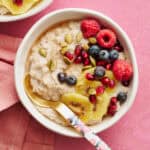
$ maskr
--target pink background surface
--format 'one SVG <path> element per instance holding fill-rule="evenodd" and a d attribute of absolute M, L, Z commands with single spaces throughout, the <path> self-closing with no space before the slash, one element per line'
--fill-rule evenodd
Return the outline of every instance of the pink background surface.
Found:
<path fill-rule="evenodd" d="M 149 101 L 150 95 L 150 84 L 149 80 L 150 74 L 150 57 L 150 18 L 150 0 L 128 0 L 124 1 L 118 0 L 64 0 L 54 0 L 54 3 L 43 12 L 31 18 L 25 20 L 12 23 L 0 23 L 0 33 L 2 33 L 19 37 L 23 37 L 28 30 L 39 18 L 47 13 L 60 8 L 73 7 L 80 7 L 93 9 L 102 12 L 111 17 L 123 27 L 130 37 L 134 45 L 139 67 L 140 81 L 139 88 L 135 102 L 131 110 L 115 125 L 109 129 L 99 134 L 112 148 L 114 150 L 150 150 L 150 99 Z M 32 119 L 20 104 L 18 104 L 0 113 L 0 125 L 1 129 L 0 138 L 0 150 L 19 150 L 21 149 L 26 150 L 30 150 L 36 148 L 36 150 L 79 150 L 93 150 L 91 146 L 87 142 L 82 139 L 73 139 L 54 134 L 41 126 Z M 9 127 L 12 126 L 18 130 L 14 133 L 12 128 Z M 14 144 L 13 148 L 8 146 L 10 142 Z M 10 125 L 10 121 L 14 121 L 14 124 Z M 4 134 L 9 132 L 9 137 Z M 10 139 L 11 137 L 15 137 L 14 139 Z"/>

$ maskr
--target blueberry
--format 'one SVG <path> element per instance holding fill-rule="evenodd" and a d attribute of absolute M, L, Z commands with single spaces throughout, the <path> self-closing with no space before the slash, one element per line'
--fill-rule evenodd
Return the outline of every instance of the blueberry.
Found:
<path fill-rule="evenodd" d="M 67 74 L 66 76 L 66 73 L 60 72 L 62 73 L 58 73 L 57 78 L 58 76 L 58 80 L 62 83 L 65 82 Z"/>
<path fill-rule="evenodd" d="M 105 73 L 105 68 L 101 66 L 97 66 L 94 71 L 94 77 L 97 79 L 102 79 L 100 78 L 104 77 Z"/>
<path fill-rule="evenodd" d="M 77 82 L 77 78 L 76 77 L 72 75 L 73 76 L 68 76 L 66 79 L 66 83 L 69 85 L 75 85 Z"/>
<path fill-rule="evenodd" d="M 117 96 L 117 100 L 121 103 L 125 102 L 127 98 L 127 93 L 125 92 L 119 92 Z"/>
<path fill-rule="evenodd" d="M 108 61 L 109 59 L 109 52 L 106 50 L 101 50 L 99 53 L 99 60 L 103 60 Z"/>
<path fill-rule="evenodd" d="M 89 49 L 88 51 L 89 55 L 90 55 L 95 58 L 97 58 L 101 49 L 98 45 L 92 45 Z"/>
<path fill-rule="evenodd" d="M 119 55 L 118 51 L 116 50 L 111 50 L 110 53 L 110 60 L 114 61 L 114 60 L 118 59 Z"/>

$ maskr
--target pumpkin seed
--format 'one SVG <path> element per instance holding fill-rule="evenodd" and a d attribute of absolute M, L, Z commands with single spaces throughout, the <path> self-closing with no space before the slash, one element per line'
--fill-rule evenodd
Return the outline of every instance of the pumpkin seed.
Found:
<path fill-rule="evenodd" d="M 84 66 L 82 69 L 82 71 L 84 71 L 93 67 L 90 65 L 86 65 L 88 66 Z"/>
<path fill-rule="evenodd" d="M 60 51 L 63 56 L 68 50 L 68 47 L 66 46 L 62 48 L 61 49 Z"/>
<path fill-rule="evenodd" d="M 82 46 L 84 50 L 88 51 L 87 50 L 89 49 L 89 45 L 86 43 L 87 44 L 83 44 L 83 46 Z"/>
<path fill-rule="evenodd" d="M 63 47 L 67 47 L 67 43 L 65 42 L 60 42 L 60 45 L 63 49 Z"/>
<path fill-rule="evenodd" d="M 68 42 L 66 43 L 71 44 L 73 40 L 72 37 L 72 35 L 70 34 L 66 34 L 65 37 L 65 42 Z"/>
<path fill-rule="evenodd" d="M 94 58 L 91 56 L 89 57 L 92 65 L 95 66 L 96 66 L 96 62 Z"/>
<path fill-rule="evenodd" d="M 48 56 L 47 55 L 47 53 L 45 49 L 40 48 L 39 50 L 39 54 L 44 57 Z"/>
<path fill-rule="evenodd" d="M 57 61 L 51 60 L 50 60 L 47 65 L 48 65 L 48 67 L 50 71 L 54 71 L 55 70 L 57 65 L 56 62 Z"/>
<path fill-rule="evenodd" d="M 91 37 L 88 39 L 91 44 L 96 44 L 97 42 L 96 38 L 92 37 Z"/>
<path fill-rule="evenodd" d="M 78 34 L 76 36 L 76 42 L 78 42 L 79 43 L 82 39 L 83 37 L 82 32 L 78 32 Z"/>

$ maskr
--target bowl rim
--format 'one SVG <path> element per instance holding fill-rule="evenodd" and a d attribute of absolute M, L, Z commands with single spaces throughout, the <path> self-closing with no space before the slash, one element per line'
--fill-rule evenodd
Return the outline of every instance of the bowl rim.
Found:
<path fill-rule="evenodd" d="M 42 4 L 39 4 L 25 13 L 24 14 L 16 15 L 12 16 L 14 15 L 10 16 L 4 15 L 0 15 L 0 22 L 10 22 L 22 20 L 30 17 L 35 15 L 39 13 L 48 7 L 53 1 L 54 0 L 46 0 L 39 2 Z"/>
<path fill-rule="evenodd" d="M 100 128 L 102 129 L 95 129 L 94 132 L 97 133 L 98 133 L 105 130 L 113 125 L 117 122 L 125 115 L 132 105 L 135 99 L 138 87 L 138 68 L 135 55 L 133 46 L 128 36 L 120 26 L 110 18 L 103 14 L 103 13 L 92 10 L 80 8 L 67 8 L 65 9 L 60 9 L 52 12 L 46 15 L 42 18 L 35 24 L 33 26 L 28 32 L 22 42 L 19 48 L 17 53 L 15 62 L 14 66 L 15 70 L 14 72 L 15 82 L 16 89 L 21 102 L 28 112 L 41 124 L 48 129 L 65 136 L 76 138 L 80 138 L 81 136 L 82 135 L 71 133 L 73 132 L 67 133 L 66 133 L 60 129 L 58 129 L 49 125 L 48 124 L 44 116 L 42 118 L 42 114 L 36 112 L 36 110 L 31 110 L 31 108 L 29 108 L 24 100 L 24 98 L 20 91 L 19 86 L 19 82 L 17 82 L 18 70 L 18 66 L 17 68 L 20 59 L 21 53 L 23 49 L 24 45 L 34 30 L 49 18 L 57 14 L 67 12 L 76 12 L 85 13 L 87 12 L 92 15 L 97 17 L 102 18 L 114 27 L 121 32 L 121 34 L 124 38 L 127 44 L 130 48 L 129 51 L 131 56 L 133 68 L 134 75 L 133 90 L 130 96 L 130 101 L 128 101 L 128 107 L 125 108 L 127 109 L 123 109 L 122 113 L 116 118 L 115 116 L 114 119 L 108 122 L 108 124 L 102 127 Z M 53 122 L 52 120 L 51 122 Z"/>

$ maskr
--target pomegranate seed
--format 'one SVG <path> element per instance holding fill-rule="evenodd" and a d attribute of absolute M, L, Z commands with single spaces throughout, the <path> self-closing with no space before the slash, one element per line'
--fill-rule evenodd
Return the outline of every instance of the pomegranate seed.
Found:
<path fill-rule="evenodd" d="M 86 51 L 82 51 L 81 54 L 84 59 L 88 58 L 88 53 Z"/>
<path fill-rule="evenodd" d="M 23 0 L 13 0 L 13 3 L 17 4 L 19 6 L 23 4 Z"/>
<path fill-rule="evenodd" d="M 115 86 L 115 81 L 114 80 L 110 80 L 108 84 L 108 85 L 110 88 L 114 88 Z"/>
<path fill-rule="evenodd" d="M 110 105 L 108 109 L 108 114 L 112 116 L 116 113 L 117 109 L 117 105 Z"/>
<path fill-rule="evenodd" d="M 122 52 L 123 51 L 123 47 L 119 45 L 117 45 L 113 48 L 116 50 L 120 52 Z"/>
<path fill-rule="evenodd" d="M 99 66 L 105 66 L 106 65 L 106 61 L 98 61 L 96 65 Z"/>
<path fill-rule="evenodd" d="M 107 64 L 106 67 L 107 70 L 111 70 L 112 65 L 111 64 Z"/>
<path fill-rule="evenodd" d="M 82 62 L 82 58 L 83 57 L 80 56 L 76 57 L 74 61 L 76 64 L 80 64 Z"/>
<path fill-rule="evenodd" d="M 75 49 L 75 52 L 74 52 L 76 56 L 80 56 L 82 50 L 82 46 L 81 45 L 77 45 Z"/>
<path fill-rule="evenodd" d="M 105 89 L 104 90 L 104 86 L 98 86 L 96 89 L 96 94 L 98 95 L 103 94 Z"/>
<path fill-rule="evenodd" d="M 97 100 L 96 99 L 96 95 L 90 95 L 89 98 L 90 102 L 94 104 L 96 104 Z"/>
<path fill-rule="evenodd" d="M 117 102 L 117 98 L 116 97 L 112 97 L 111 100 L 111 105 L 116 105 Z"/>
<path fill-rule="evenodd" d="M 105 77 L 101 79 L 101 82 L 106 86 L 110 85 L 109 84 L 110 80 L 108 77 Z"/>
<path fill-rule="evenodd" d="M 69 60 L 73 60 L 74 56 L 74 55 L 69 52 L 66 52 L 65 55 Z"/>
<path fill-rule="evenodd" d="M 89 58 L 86 58 L 83 63 L 84 65 L 85 66 L 90 64 L 90 62 Z"/>
<path fill-rule="evenodd" d="M 90 74 L 92 73 L 87 73 L 86 75 L 86 79 L 89 80 L 94 80 L 94 75 Z"/>

